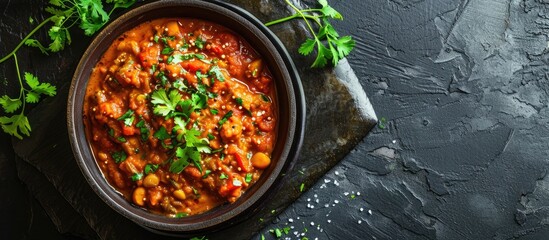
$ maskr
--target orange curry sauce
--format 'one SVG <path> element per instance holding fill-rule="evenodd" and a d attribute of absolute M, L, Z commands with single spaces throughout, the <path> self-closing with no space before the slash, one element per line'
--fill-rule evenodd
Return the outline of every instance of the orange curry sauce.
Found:
<path fill-rule="evenodd" d="M 110 46 L 94 69 L 89 80 L 84 106 L 84 113 L 87 135 L 99 167 L 110 184 L 132 203 L 156 213 L 172 217 L 180 217 L 202 213 L 224 203 L 236 201 L 260 176 L 271 163 L 270 157 L 275 143 L 277 119 L 274 88 L 271 74 L 256 51 L 238 35 L 224 27 L 207 21 L 181 18 L 177 19 L 159 19 L 144 23 L 123 34 Z"/>

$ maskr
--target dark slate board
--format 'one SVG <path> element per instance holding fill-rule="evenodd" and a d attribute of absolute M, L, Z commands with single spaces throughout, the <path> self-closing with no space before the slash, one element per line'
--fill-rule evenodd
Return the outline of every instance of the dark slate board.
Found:
<path fill-rule="evenodd" d="M 156 236 L 117 214 L 99 199 L 85 181 L 78 168 L 72 154 L 67 135 L 65 115 L 68 84 L 78 61 L 90 39 L 74 32 L 72 45 L 56 56 L 44 57 L 34 51 L 25 49 L 20 54 L 22 69 L 31 69 L 49 82 L 55 83 L 60 88 L 56 97 L 47 99 L 35 108 L 29 115 L 30 121 L 33 128 L 32 136 L 21 141 L 14 139 L 13 144 L 15 151 L 20 158 L 16 163 L 20 178 L 42 205 L 58 229 L 64 233 L 85 238 L 126 238 L 139 239 L 152 238 Z M 300 196 L 299 186 L 303 182 L 307 188 L 345 156 L 369 131 L 375 124 L 377 120 L 367 97 L 348 63 L 343 60 L 335 69 L 315 70 L 308 69 L 312 59 L 297 54 L 298 45 L 306 36 L 303 25 L 293 22 L 272 27 L 272 29 L 287 46 L 298 68 L 304 86 L 307 105 L 307 119 L 305 139 L 301 154 L 292 171 L 288 172 L 281 182 L 282 186 L 269 203 L 248 219 L 219 232 L 207 236 L 212 239 L 221 239 L 227 236 L 238 239 L 246 239 L 256 233 L 270 220 Z M 275 19 L 290 13 L 282 1 L 268 2 L 258 1 L 230 1 L 247 9 L 263 21 Z M 9 27 L 10 33 L 21 32 L 29 32 L 26 28 L 14 30 L 8 18 L 8 23 L 0 22 L 0 26 Z M 27 2 L 21 0 L 13 5 L 26 6 Z M 34 13 L 40 12 L 40 6 L 29 9 Z"/>

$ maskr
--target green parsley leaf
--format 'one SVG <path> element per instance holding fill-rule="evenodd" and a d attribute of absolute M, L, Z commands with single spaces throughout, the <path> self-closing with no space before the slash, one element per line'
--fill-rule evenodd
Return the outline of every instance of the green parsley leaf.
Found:
<path fill-rule="evenodd" d="M 128 109 L 126 113 L 125 113 L 120 117 L 116 120 L 123 120 L 125 125 L 127 126 L 131 126 L 132 125 L 135 118 L 134 113 L 134 111 L 130 109 Z"/>
<path fill-rule="evenodd" d="M 208 139 L 210 140 L 214 140 L 215 138 L 215 136 L 210 133 L 208 133 Z"/>
<path fill-rule="evenodd" d="M 171 138 L 170 134 L 169 134 L 164 126 L 162 126 L 152 135 L 156 138 L 162 141 L 167 139 Z"/>
<path fill-rule="evenodd" d="M 14 115 L 10 117 L 0 117 L 0 124 L 4 132 L 5 132 L 20 139 L 22 139 L 21 133 L 22 134 L 27 136 L 31 136 L 30 135 L 31 128 L 27 117 L 23 113 L 15 115 Z"/>
<path fill-rule="evenodd" d="M 38 48 L 43 54 L 48 55 L 48 49 L 42 45 L 39 41 L 35 39 L 32 39 L 28 38 L 30 39 L 25 40 L 24 44 L 27 46 L 34 47 Z"/>
<path fill-rule="evenodd" d="M 207 42 L 203 39 L 202 39 L 201 35 L 197 37 L 195 41 L 195 46 L 200 49 L 203 49 L 204 45 Z"/>
<path fill-rule="evenodd" d="M 282 230 L 286 235 L 290 232 L 291 228 L 289 227 L 284 227 Z"/>
<path fill-rule="evenodd" d="M 13 99 L 9 97 L 6 95 L 5 95 L 0 98 L 0 104 L 6 113 L 10 113 L 14 112 L 21 107 L 22 103 L 23 102 L 19 99 Z"/>
<path fill-rule="evenodd" d="M 215 76 L 216 79 L 221 82 L 224 82 L 225 78 L 221 70 L 218 66 L 212 66 L 209 71 L 209 75 L 211 75 Z"/>
<path fill-rule="evenodd" d="M 245 177 L 245 181 L 246 183 L 250 183 L 252 181 L 252 177 L 253 177 L 252 173 L 247 173 Z"/>
<path fill-rule="evenodd" d="M 125 152 L 126 151 L 116 151 L 111 154 L 111 156 L 115 161 L 116 163 L 120 163 L 126 160 L 127 156 Z"/>
<path fill-rule="evenodd" d="M 146 141 L 148 138 L 150 134 L 150 130 L 147 127 L 144 120 L 142 118 L 136 125 L 140 130 L 141 137 L 142 141 Z"/>
<path fill-rule="evenodd" d="M 232 110 L 231 110 L 227 112 L 218 123 L 220 127 L 222 125 L 232 116 L 233 112 Z"/>
<path fill-rule="evenodd" d="M 150 173 L 152 173 L 156 172 L 159 167 L 159 165 L 155 164 L 146 164 L 144 170 L 144 174 L 147 175 Z"/>
<path fill-rule="evenodd" d="M 134 173 L 131 177 L 132 181 L 137 181 L 142 179 L 143 175 L 143 173 Z"/>
<path fill-rule="evenodd" d="M 182 97 L 180 93 L 176 90 L 171 90 L 169 93 L 169 97 L 164 89 L 160 89 L 152 93 L 151 98 L 152 98 L 151 102 L 154 106 L 153 111 L 155 114 L 170 117 L 176 110 L 176 108 Z"/>
<path fill-rule="evenodd" d="M 218 110 L 216 109 L 211 108 L 210 111 L 213 115 L 217 115 L 218 114 Z"/>
<path fill-rule="evenodd" d="M 243 102 L 242 98 L 238 98 L 240 97 L 236 98 L 235 99 L 235 100 L 238 106 L 242 106 Z"/>
<path fill-rule="evenodd" d="M 181 54 L 177 53 L 172 55 L 174 57 L 172 61 L 172 64 L 177 64 L 185 60 L 189 60 L 195 58 L 200 60 L 205 59 L 205 55 L 201 54 L 194 54 L 190 53 L 186 54 Z"/>
<path fill-rule="evenodd" d="M 173 161 L 171 165 L 170 166 L 169 170 L 171 173 L 175 173 L 177 174 L 182 172 L 184 168 L 188 166 L 189 164 L 188 160 L 182 158 L 174 161 Z"/>
<path fill-rule="evenodd" d="M 299 53 L 303 55 L 309 55 L 314 49 L 316 42 L 314 39 L 307 39 L 306 41 L 302 43 L 298 50 Z"/>
<path fill-rule="evenodd" d="M 210 174 L 211 174 L 212 171 L 208 169 L 209 170 L 205 170 L 204 175 L 203 174 L 202 179 L 208 178 L 206 177 Z"/>
<path fill-rule="evenodd" d="M 228 179 L 228 175 L 224 173 L 221 173 L 219 177 L 220 180 Z"/>
<path fill-rule="evenodd" d="M 300 192 L 303 192 L 304 190 L 305 184 L 303 183 L 301 183 L 300 188 Z"/>
<path fill-rule="evenodd" d="M 187 213 L 183 212 L 178 212 L 175 216 L 177 218 L 181 218 L 186 217 L 189 215 Z"/>
<path fill-rule="evenodd" d="M 170 47 L 165 47 L 161 52 L 161 54 L 167 55 L 172 53 L 174 50 Z"/>

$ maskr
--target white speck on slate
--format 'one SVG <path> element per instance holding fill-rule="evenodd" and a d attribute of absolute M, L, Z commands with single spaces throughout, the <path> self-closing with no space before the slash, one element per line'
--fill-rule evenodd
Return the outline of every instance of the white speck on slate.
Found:
<path fill-rule="evenodd" d="M 360 208 L 360 212 L 363 212 L 364 209 L 362 208 Z"/>
<path fill-rule="evenodd" d="M 349 195 L 349 192 L 344 192 L 344 195 L 347 196 Z"/>
<path fill-rule="evenodd" d="M 326 188 L 326 184 L 323 183 L 320 187 L 320 189 Z"/>
<path fill-rule="evenodd" d="M 309 198 L 308 197 L 307 202 L 310 202 L 311 199 Z"/>
<path fill-rule="evenodd" d="M 334 200 L 335 205 L 336 204 L 339 203 L 339 200 Z"/>
<path fill-rule="evenodd" d="M 327 183 L 331 182 L 332 181 L 328 179 L 324 179 L 324 182 Z"/>
<path fill-rule="evenodd" d="M 331 220 L 329 219 L 326 221 L 329 223 L 331 223 Z"/>
<path fill-rule="evenodd" d="M 323 205 L 327 208 L 329 207 L 329 204 L 327 204 Z"/>
<path fill-rule="evenodd" d="M 318 195 L 316 194 L 314 194 L 314 198 L 318 198 Z"/>
<path fill-rule="evenodd" d="M 362 220 L 358 220 L 358 224 L 361 224 L 362 222 Z"/>
<path fill-rule="evenodd" d="M 339 175 L 339 172 L 337 171 L 335 171 L 335 175 Z"/>
<path fill-rule="evenodd" d="M 339 186 L 339 182 L 336 180 L 334 180 L 334 185 Z"/>
<path fill-rule="evenodd" d="M 288 222 L 293 223 L 294 219 L 293 221 L 293 218 L 289 218 L 288 221 Z"/>
<path fill-rule="evenodd" d="M 295 231 L 293 232 L 295 236 L 298 236 L 299 235 L 298 231 Z"/>
<path fill-rule="evenodd" d="M 310 225 L 313 226 L 314 226 L 314 222 L 311 222 Z"/>
<path fill-rule="evenodd" d="M 372 210 L 368 210 L 368 212 L 371 216 L 372 214 Z"/>
<path fill-rule="evenodd" d="M 360 192 L 357 192 L 356 195 L 359 196 L 361 195 Z"/>

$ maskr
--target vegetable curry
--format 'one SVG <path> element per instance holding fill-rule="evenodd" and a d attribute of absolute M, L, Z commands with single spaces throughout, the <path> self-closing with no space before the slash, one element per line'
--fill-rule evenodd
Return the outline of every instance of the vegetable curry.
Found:
<path fill-rule="evenodd" d="M 276 138 L 277 116 L 275 91 L 271 74 L 260 56 L 245 40 L 225 27 L 210 22 L 194 19 L 165 18 L 146 22 L 123 34 L 110 46 L 94 69 L 89 79 L 84 106 L 84 114 L 87 136 L 98 164 L 109 183 L 127 199 L 136 205 L 150 211 L 172 217 L 180 217 L 202 213 L 222 204 L 235 201 L 253 184 L 258 180 L 264 169 L 271 164 L 271 154 Z"/>

